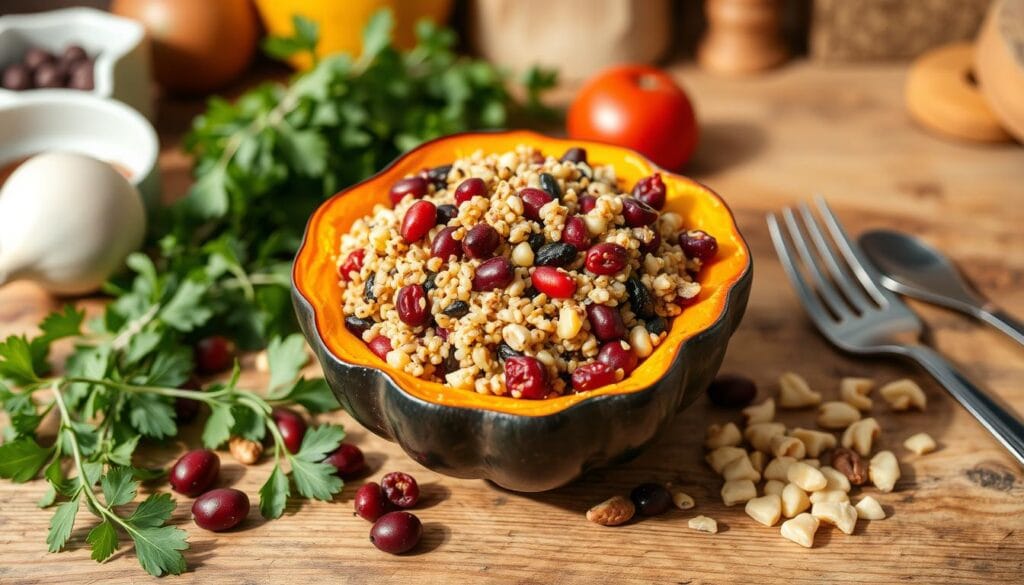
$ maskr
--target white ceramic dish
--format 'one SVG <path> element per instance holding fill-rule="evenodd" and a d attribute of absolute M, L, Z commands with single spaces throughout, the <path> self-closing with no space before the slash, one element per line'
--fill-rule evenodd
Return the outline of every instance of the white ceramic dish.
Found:
<path fill-rule="evenodd" d="M 122 166 L 128 171 L 130 181 L 141 194 L 146 208 L 152 211 L 159 202 L 160 180 L 157 163 L 159 148 L 156 132 L 146 119 L 135 110 L 121 103 L 93 95 L 89 92 L 66 90 L 62 91 L 41 91 L 31 99 L 16 100 L 0 104 L 0 167 L 17 160 L 43 152 L 57 151 L 83 154 Z"/>
<path fill-rule="evenodd" d="M 48 95 L 75 92 L 116 99 L 133 107 L 149 119 L 153 119 L 153 97 L 151 79 L 150 46 L 143 27 L 137 22 L 98 10 L 86 8 L 71 8 L 40 13 L 0 17 L 0 68 L 20 60 L 26 50 L 32 47 L 39 47 L 58 54 L 69 44 L 80 44 L 89 55 L 95 57 L 94 88 L 91 92 L 66 89 L 44 89 L 21 91 L 0 90 L 0 104 L 15 101 L 42 99 Z"/>

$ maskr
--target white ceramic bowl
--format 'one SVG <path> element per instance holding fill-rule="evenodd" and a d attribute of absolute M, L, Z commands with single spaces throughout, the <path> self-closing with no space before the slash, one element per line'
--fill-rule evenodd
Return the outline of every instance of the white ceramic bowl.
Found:
<path fill-rule="evenodd" d="M 116 99 L 130 105 L 149 119 L 153 119 L 153 99 L 149 42 L 142 25 L 132 20 L 90 8 L 71 8 L 26 15 L 12 15 L 0 17 L 0 68 L 21 60 L 25 51 L 32 47 L 39 47 L 58 54 L 69 44 L 80 44 L 89 55 L 95 57 L 94 88 L 91 92 L 67 89 L 38 89 L 23 91 L 0 90 L 0 102 L 40 99 L 48 95 L 75 92 Z"/>
<path fill-rule="evenodd" d="M 159 145 L 155 130 L 139 112 L 119 102 L 95 96 L 90 93 L 67 90 L 42 92 L 30 99 L 0 103 L 0 168 L 11 162 L 44 152 L 55 151 L 79 153 L 122 166 L 128 171 L 130 182 L 138 189 L 148 210 L 153 211 L 159 202 L 160 180 L 157 164 Z"/>

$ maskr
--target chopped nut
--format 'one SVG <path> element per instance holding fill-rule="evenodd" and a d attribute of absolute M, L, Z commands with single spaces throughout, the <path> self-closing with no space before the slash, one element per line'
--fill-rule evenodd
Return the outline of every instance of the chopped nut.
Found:
<path fill-rule="evenodd" d="M 837 448 L 832 451 L 831 462 L 833 467 L 847 478 L 852 485 L 863 485 L 868 478 L 868 474 L 867 465 L 858 453 L 846 447 Z"/>
<path fill-rule="evenodd" d="M 903 445 L 910 451 L 918 455 L 926 454 L 935 451 L 937 446 L 934 440 L 926 433 L 922 432 L 911 436 L 904 441 Z"/>
<path fill-rule="evenodd" d="M 857 409 L 845 402 L 833 401 L 823 403 L 819 408 L 817 422 L 821 427 L 829 429 L 844 429 L 854 422 L 861 419 L 861 414 Z"/>
<path fill-rule="evenodd" d="M 796 438 L 788 436 L 777 435 L 772 437 L 771 446 L 772 452 L 776 457 L 787 456 L 793 457 L 797 459 L 802 459 L 806 454 L 806 448 L 803 442 Z"/>
<path fill-rule="evenodd" d="M 744 432 L 744 436 L 754 449 L 767 453 L 771 453 L 771 442 L 773 437 L 779 435 L 785 435 L 786 429 L 785 424 L 774 422 L 765 422 L 763 423 L 755 423 L 747 427 Z"/>
<path fill-rule="evenodd" d="M 734 423 L 730 422 L 723 425 L 713 424 L 707 427 L 705 435 L 705 447 L 709 449 L 714 449 L 725 446 L 736 446 L 740 444 L 743 439 L 738 427 Z"/>
<path fill-rule="evenodd" d="M 823 466 L 819 469 L 826 478 L 827 482 L 825 490 L 839 490 L 843 492 L 849 492 L 851 489 L 851 485 L 849 479 L 842 473 L 836 469 L 830 466 Z"/>
<path fill-rule="evenodd" d="M 743 503 L 757 496 L 755 484 L 750 479 L 741 479 L 739 480 L 726 481 L 721 489 L 721 495 L 723 502 L 726 506 L 731 506 L 739 503 Z"/>
<path fill-rule="evenodd" d="M 781 499 L 779 495 L 769 494 L 764 496 L 753 498 L 748 501 L 745 506 L 745 512 L 756 521 L 766 526 L 772 526 L 776 524 L 780 518 L 781 514 Z"/>
<path fill-rule="evenodd" d="M 745 424 L 748 425 L 765 422 L 772 422 L 775 416 L 775 401 L 771 397 L 758 404 L 749 406 L 741 411 Z"/>
<path fill-rule="evenodd" d="M 763 473 L 763 477 L 770 480 L 772 479 L 782 481 L 787 481 L 787 472 L 790 465 L 796 462 L 795 458 L 782 456 L 772 459 L 767 465 Z"/>
<path fill-rule="evenodd" d="M 815 503 L 812 508 L 811 514 L 820 520 L 836 526 L 839 530 L 848 535 L 853 533 L 858 515 L 857 510 L 847 502 L 841 502 L 829 501 L 823 502 Z"/>
<path fill-rule="evenodd" d="M 881 505 L 871 496 L 864 496 L 855 506 L 859 517 L 868 520 L 880 520 L 885 519 L 885 513 Z"/>
<path fill-rule="evenodd" d="M 754 481 L 760 481 L 761 475 L 752 465 L 748 456 L 745 455 L 734 460 L 725 466 L 721 475 L 727 481 L 747 479 Z"/>
<path fill-rule="evenodd" d="M 842 400 L 861 411 L 867 412 L 871 410 L 873 402 L 868 396 L 873 389 L 875 384 L 873 379 L 848 377 L 844 378 L 840 381 L 840 396 Z"/>
<path fill-rule="evenodd" d="M 763 490 L 765 494 L 775 494 L 781 496 L 786 485 L 785 483 L 779 480 L 772 479 L 766 482 Z"/>
<path fill-rule="evenodd" d="M 816 491 L 810 494 L 809 499 L 812 504 L 823 502 L 850 502 L 849 496 L 846 492 L 839 490 L 827 490 Z"/>
<path fill-rule="evenodd" d="M 781 527 L 780 532 L 783 537 L 804 547 L 811 548 L 813 545 L 814 536 L 819 526 L 819 520 L 811 514 L 806 513 L 802 513 L 783 523 Z"/>
<path fill-rule="evenodd" d="M 873 484 L 880 490 L 884 492 L 892 492 L 896 483 L 900 477 L 900 471 L 898 462 L 894 454 L 890 451 L 880 451 L 869 461 L 869 476 Z"/>
<path fill-rule="evenodd" d="M 631 500 L 622 496 L 615 496 L 595 506 L 586 512 L 586 516 L 589 521 L 605 526 L 614 526 L 622 524 L 630 520 L 635 513 L 635 507 Z"/>
<path fill-rule="evenodd" d="M 804 378 L 797 374 L 792 372 L 786 372 L 779 379 L 780 388 L 779 401 L 779 407 L 784 408 L 793 409 L 813 406 L 821 403 L 822 399 L 820 392 L 812 391 Z"/>
<path fill-rule="evenodd" d="M 810 457 L 817 457 L 825 450 L 836 446 L 837 442 L 836 436 L 831 433 L 801 428 L 795 428 L 789 433 L 791 437 L 798 439 L 804 444 L 806 455 Z"/>
<path fill-rule="evenodd" d="M 841 439 L 841 445 L 846 448 L 854 449 L 861 457 L 866 457 L 870 455 L 874 439 L 879 436 L 881 429 L 877 422 L 874 418 L 867 418 L 853 423 L 845 430 Z"/>
<path fill-rule="evenodd" d="M 714 471 L 720 475 L 723 471 L 726 465 L 738 458 L 747 456 L 747 452 L 743 449 L 738 447 L 724 446 L 726 447 L 720 447 L 711 452 L 706 455 L 705 460 Z"/>
<path fill-rule="evenodd" d="M 794 517 L 807 509 L 811 506 L 807 493 L 796 485 L 791 483 L 785 485 L 781 494 L 782 510 L 783 515 L 788 518 Z"/>
<path fill-rule="evenodd" d="M 927 401 L 926 396 L 918 384 L 909 379 L 901 379 L 885 385 L 880 388 L 879 392 L 893 410 L 898 411 L 903 411 L 914 408 L 922 411 L 926 409 Z"/>
<path fill-rule="evenodd" d="M 817 469 L 803 462 L 796 461 L 789 466 L 787 470 L 787 480 L 804 490 L 810 492 L 824 489 L 827 485 L 827 481 L 824 475 Z"/>
<path fill-rule="evenodd" d="M 258 462 L 263 452 L 263 445 L 259 442 L 243 438 L 244 437 L 235 436 L 230 438 L 228 445 L 230 453 L 240 463 L 244 465 L 252 465 Z"/>
<path fill-rule="evenodd" d="M 680 488 L 669 483 L 666 487 L 667 487 L 672 497 L 673 502 L 676 507 L 683 510 L 694 508 L 695 503 L 692 497 L 686 493 Z"/>
<path fill-rule="evenodd" d="M 749 457 L 752 467 L 760 473 L 763 472 L 765 466 L 767 461 L 767 455 L 760 451 L 754 451 L 749 454 Z"/>
<path fill-rule="evenodd" d="M 703 532 L 714 534 L 718 532 L 717 522 L 713 519 L 707 516 L 699 515 L 699 516 L 692 518 L 688 521 L 688 527 L 691 529 Z"/>

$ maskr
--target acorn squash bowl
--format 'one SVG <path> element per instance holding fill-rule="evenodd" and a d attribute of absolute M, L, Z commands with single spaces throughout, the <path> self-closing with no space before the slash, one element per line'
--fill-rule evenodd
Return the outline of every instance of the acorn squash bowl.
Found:
<path fill-rule="evenodd" d="M 545 491 L 567 484 L 588 470 L 623 461 L 636 455 L 709 385 L 720 366 L 729 339 L 742 318 L 751 288 L 752 264 L 750 253 L 725 202 L 709 189 L 689 179 L 666 172 L 631 150 L 597 143 L 556 139 L 525 131 L 459 134 L 431 141 L 407 153 L 378 174 L 332 197 L 313 213 L 293 266 L 293 298 L 300 324 L 323 369 L 327 381 L 344 408 L 362 425 L 383 437 L 397 442 L 411 457 L 432 470 L 458 478 L 485 478 L 507 489 L 528 492 Z M 475 151 L 505 152 L 520 144 L 533 145 L 546 154 L 558 156 L 572 145 L 585 147 L 592 164 L 612 164 L 623 187 L 628 189 L 640 178 L 660 171 L 669 191 L 665 209 L 681 214 L 687 227 L 705 230 L 717 238 L 719 251 L 697 276 L 703 287 L 698 301 L 671 322 L 668 336 L 632 374 L 620 382 L 591 391 L 544 400 L 528 400 L 481 394 L 430 382 L 390 368 L 345 328 L 336 265 L 340 237 L 360 217 L 369 214 L 376 203 L 387 204 L 390 185 L 404 176 L 466 156 Z"/>

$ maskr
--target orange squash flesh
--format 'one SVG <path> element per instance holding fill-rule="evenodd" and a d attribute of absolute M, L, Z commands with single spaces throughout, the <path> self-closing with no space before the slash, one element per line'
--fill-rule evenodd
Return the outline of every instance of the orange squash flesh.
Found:
<path fill-rule="evenodd" d="M 468 133 L 437 139 L 409 152 L 380 173 L 334 196 L 315 212 L 309 222 L 304 242 L 297 255 L 293 269 L 293 284 L 314 309 L 316 327 L 327 348 L 342 361 L 384 371 L 406 392 L 426 401 L 450 406 L 489 410 L 525 416 L 551 415 L 594 396 L 637 392 L 654 384 L 668 371 L 681 344 L 714 324 L 723 315 L 730 290 L 750 267 L 750 253 L 725 202 L 710 189 L 690 179 L 664 171 L 636 153 L 623 148 L 591 142 L 557 139 L 522 130 L 491 133 Z M 665 210 L 681 214 L 685 228 L 703 230 L 717 238 L 719 248 L 716 257 L 704 266 L 697 279 L 703 285 L 699 300 L 671 321 L 668 336 L 636 370 L 621 382 L 583 393 L 542 400 L 525 400 L 452 388 L 390 368 L 344 327 L 341 294 L 335 265 L 341 237 L 357 219 L 371 213 L 375 204 L 388 204 L 388 189 L 398 179 L 426 168 L 447 164 L 478 151 L 502 153 L 513 149 L 521 143 L 539 148 L 546 155 L 559 156 L 572 145 L 586 148 L 591 165 L 612 164 L 622 189 L 629 191 L 637 180 L 660 171 L 669 193 Z"/>

